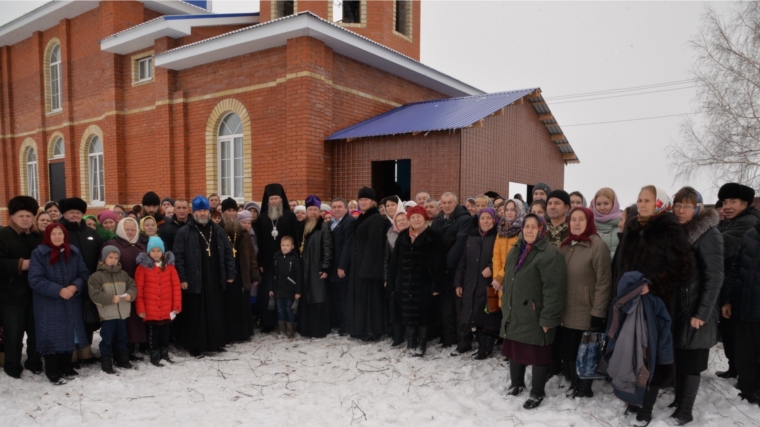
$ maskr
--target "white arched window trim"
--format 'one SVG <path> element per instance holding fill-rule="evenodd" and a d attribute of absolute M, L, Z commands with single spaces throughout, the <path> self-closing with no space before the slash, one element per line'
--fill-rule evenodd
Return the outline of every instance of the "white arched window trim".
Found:
<path fill-rule="evenodd" d="M 52 149 L 50 155 L 50 160 L 56 160 L 65 158 L 65 147 L 64 142 L 62 137 L 57 137 L 52 146 Z"/>
<path fill-rule="evenodd" d="M 96 206 L 105 204 L 105 198 L 104 189 L 105 185 L 104 181 L 103 144 L 99 136 L 95 135 L 90 138 L 87 151 L 88 165 L 88 176 L 89 198 L 90 205 Z"/>
<path fill-rule="evenodd" d="M 38 157 L 35 148 L 31 147 L 26 150 L 25 161 L 26 159 L 26 173 L 27 183 L 26 194 L 38 200 L 39 200 L 38 164 Z"/>
<path fill-rule="evenodd" d="M 243 125 L 240 116 L 234 112 L 230 112 L 221 120 L 217 134 L 217 142 L 219 181 L 219 192 L 222 199 L 230 197 L 240 202 L 244 202 L 244 144 Z"/>
<path fill-rule="evenodd" d="M 49 79 L 50 101 L 50 108 L 51 112 L 56 112 L 62 110 L 61 71 L 61 55 L 60 44 L 56 44 L 52 49 L 50 53 L 49 64 Z"/>

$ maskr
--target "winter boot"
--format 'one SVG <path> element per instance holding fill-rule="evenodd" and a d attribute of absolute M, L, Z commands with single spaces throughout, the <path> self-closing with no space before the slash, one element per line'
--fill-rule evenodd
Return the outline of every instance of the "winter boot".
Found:
<path fill-rule="evenodd" d="M 580 379 L 577 384 L 576 391 L 572 394 L 572 398 L 590 398 L 594 396 L 594 394 L 592 390 L 592 386 L 593 380 L 589 379 Z"/>
<path fill-rule="evenodd" d="M 682 399 L 683 379 L 684 375 L 679 373 L 676 377 L 675 396 L 674 400 L 667 408 L 677 408 L 680 404 Z M 675 412 L 674 414 L 670 417 L 675 417 Z"/>
<path fill-rule="evenodd" d="M 416 350 L 414 354 L 415 357 L 424 357 L 426 351 L 427 341 L 427 327 L 418 327 L 418 345 Z"/>
<path fill-rule="evenodd" d="M 528 400 L 524 403 L 523 408 L 526 409 L 533 409 L 539 406 L 545 397 L 545 392 L 536 392 L 532 390 L 529 395 Z"/>
<path fill-rule="evenodd" d="M 295 322 L 286 322 L 285 327 L 285 332 L 288 339 L 293 339 L 295 336 L 295 332 L 296 326 Z"/>
<path fill-rule="evenodd" d="M 491 356 L 495 339 L 489 332 L 483 331 L 478 332 L 478 344 L 479 342 L 478 350 L 476 354 L 473 358 L 475 360 L 484 360 Z"/>
<path fill-rule="evenodd" d="M 159 351 L 161 360 L 163 360 L 171 364 L 172 364 L 176 363 L 171 359 L 169 355 L 169 351 L 168 347 L 163 347 L 159 349 Z"/>
<path fill-rule="evenodd" d="M 161 363 L 160 364 L 161 358 L 160 351 L 151 349 L 150 351 L 149 349 L 150 363 L 153 365 L 157 367 L 161 367 L 165 366 Z"/>
<path fill-rule="evenodd" d="M 545 385 L 548 379 L 550 367 L 548 366 L 532 366 L 532 388 L 528 399 L 523 406 L 524 409 L 533 409 L 539 406 L 545 397 Z"/>
<path fill-rule="evenodd" d="M 682 389 L 680 397 L 680 401 L 678 405 L 678 409 L 670 416 L 676 420 L 676 425 L 681 426 L 693 421 L 692 411 L 699 387 L 701 378 L 699 375 L 681 375 L 678 382 Z"/>
<path fill-rule="evenodd" d="M 137 344 L 128 344 L 129 354 L 129 361 L 142 361 L 145 359 L 141 356 L 138 356 L 136 352 L 137 348 Z"/>
<path fill-rule="evenodd" d="M 738 376 L 737 372 L 735 368 L 729 364 L 729 369 L 725 371 L 722 371 L 716 372 L 716 376 L 720 378 L 727 379 L 737 378 Z"/>
<path fill-rule="evenodd" d="M 407 345 L 407 350 L 409 353 L 413 353 L 417 346 L 417 329 L 414 327 L 405 327 L 405 337 Z"/>
<path fill-rule="evenodd" d="M 101 367 L 104 372 L 108 374 L 116 374 L 116 373 L 113 369 L 113 361 L 111 356 L 101 356 L 100 363 L 101 363 Z"/>
<path fill-rule="evenodd" d="M 46 375 L 50 382 L 56 385 L 66 384 L 66 381 L 63 377 L 60 367 L 59 359 L 59 355 L 54 354 L 45 356 L 44 357 L 45 361 L 44 366 Z"/>
<path fill-rule="evenodd" d="M 284 335 L 286 334 L 287 330 L 286 321 L 278 321 L 278 327 L 276 332 L 279 334 Z"/>
<path fill-rule="evenodd" d="M 472 343 L 473 335 L 470 327 L 466 324 L 462 324 L 457 332 L 458 338 L 458 343 L 456 349 L 449 354 L 452 356 L 459 356 L 462 354 L 472 351 Z"/>
<path fill-rule="evenodd" d="M 570 388 L 565 393 L 566 397 L 569 397 L 574 398 L 579 386 L 580 380 L 580 379 L 573 377 L 572 376 Z"/>
<path fill-rule="evenodd" d="M 636 419 L 630 424 L 639 427 L 644 427 L 648 426 L 652 419 L 652 411 L 659 392 L 659 388 L 650 386 L 646 391 L 644 395 L 643 405 L 636 413 Z"/>
<path fill-rule="evenodd" d="M 394 348 L 401 345 L 405 342 L 404 331 L 402 324 L 398 323 L 394 323 L 393 328 L 393 340 L 390 346 Z"/>
<path fill-rule="evenodd" d="M 62 353 L 64 354 L 60 354 L 58 358 L 59 368 L 63 376 L 66 380 L 70 380 L 76 378 L 79 374 L 74 368 L 73 364 L 71 360 L 71 354 L 67 353 Z"/>
<path fill-rule="evenodd" d="M 117 353 L 116 356 L 116 367 L 123 369 L 133 369 L 133 367 L 129 361 L 129 352 L 123 352 L 121 353 Z"/>
<path fill-rule="evenodd" d="M 509 368 L 511 383 L 507 394 L 511 396 L 517 396 L 522 393 L 525 388 L 525 384 L 524 379 L 526 367 L 513 361 L 509 361 Z"/>

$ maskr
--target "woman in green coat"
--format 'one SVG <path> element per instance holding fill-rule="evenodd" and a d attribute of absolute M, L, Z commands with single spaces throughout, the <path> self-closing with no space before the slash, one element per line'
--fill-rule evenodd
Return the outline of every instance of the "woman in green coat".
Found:
<path fill-rule="evenodd" d="M 560 252 L 545 239 L 547 228 L 545 220 L 534 214 L 528 214 L 523 221 L 522 236 L 509 253 L 506 264 L 504 280 L 501 287 L 502 293 L 502 318 L 501 335 L 504 339 L 501 354 L 509 358 L 511 383 L 509 395 L 518 396 L 525 388 L 524 377 L 527 364 L 533 366 L 532 387 L 529 398 L 523 406 L 527 409 L 532 409 L 540 405 L 545 396 L 545 384 L 548 378 L 549 366 L 552 360 L 552 351 L 557 327 L 560 323 L 565 301 L 566 285 L 566 271 L 564 259 Z"/>

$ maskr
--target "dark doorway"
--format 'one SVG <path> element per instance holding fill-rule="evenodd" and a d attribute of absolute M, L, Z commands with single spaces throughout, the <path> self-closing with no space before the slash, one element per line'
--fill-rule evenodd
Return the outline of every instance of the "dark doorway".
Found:
<path fill-rule="evenodd" d="M 397 195 L 404 201 L 410 200 L 411 178 L 411 159 L 404 159 L 402 160 L 376 161 L 372 162 L 372 187 L 377 191 L 377 199 L 380 200 L 385 197 Z"/>
<path fill-rule="evenodd" d="M 529 205 L 530 204 L 533 202 L 533 190 L 535 186 L 533 185 L 527 185 L 527 194 L 525 195 L 525 199 Z"/>
<path fill-rule="evenodd" d="M 66 186 L 65 167 L 65 163 L 61 161 L 62 162 L 50 163 L 49 166 L 50 196 L 50 200 L 57 201 L 66 198 Z"/>

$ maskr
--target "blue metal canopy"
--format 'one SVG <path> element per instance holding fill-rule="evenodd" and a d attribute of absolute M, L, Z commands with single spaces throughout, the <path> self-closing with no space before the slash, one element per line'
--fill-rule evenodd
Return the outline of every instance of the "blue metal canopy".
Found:
<path fill-rule="evenodd" d="M 451 130 L 465 128 L 477 122 L 520 99 L 536 91 L 538 87 L 519 90 L 481 95 L 436 100 L 407 104 L 339 131 L 329 136 L 326 140 L 338 140 L 423 132 Z"/>

